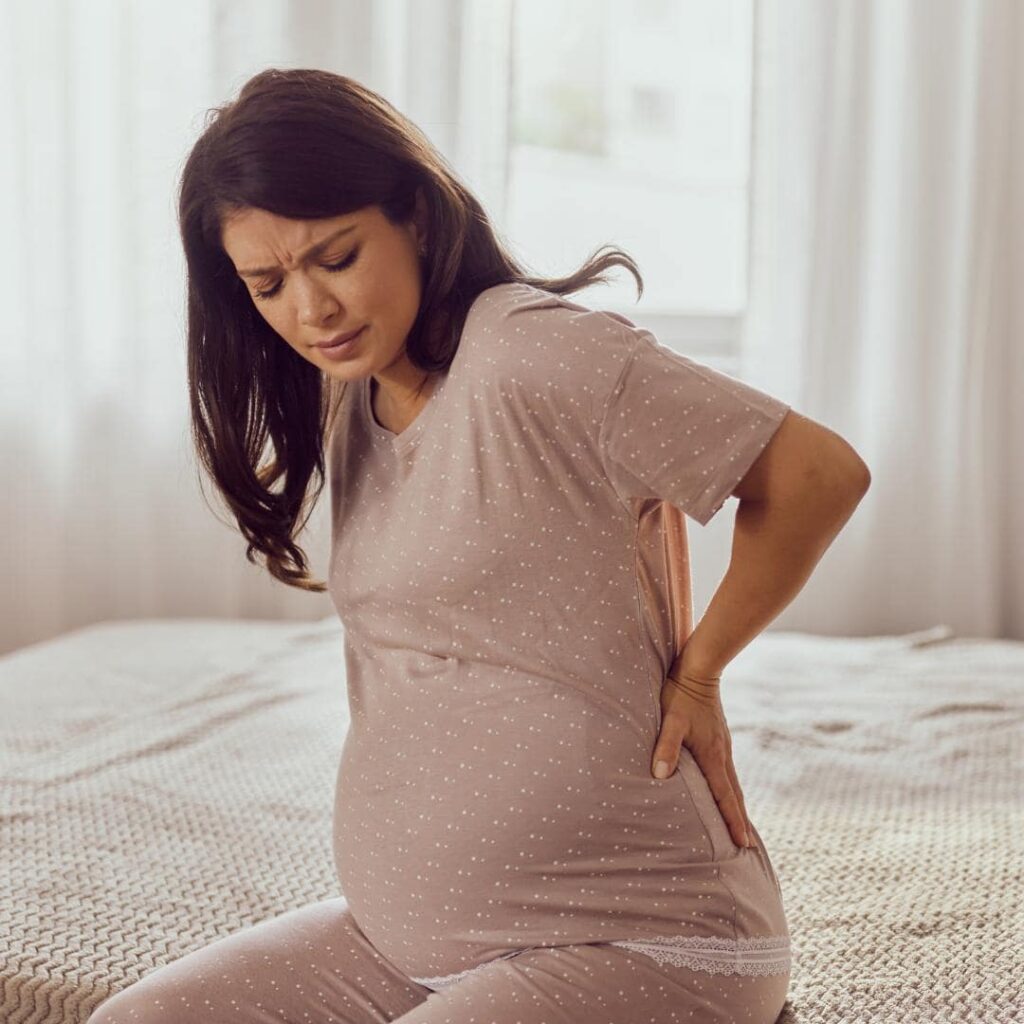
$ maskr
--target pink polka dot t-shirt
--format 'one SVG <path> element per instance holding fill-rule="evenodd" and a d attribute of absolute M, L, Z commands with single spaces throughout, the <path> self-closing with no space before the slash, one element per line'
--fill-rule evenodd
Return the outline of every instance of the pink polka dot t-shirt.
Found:
<path fill-rule="evenodd" d="M 492 959 L 538 946 L 610 941 L 705 970 L 762 973 L 789 970 L 789 936 L 778 882 L 759 835 L 754 849 L 736 847 L 702 773 L 684 745 L 675 774 L 663 781 L 650 775 L 664 677 L 691 628 L 684 514 L 706 525 L 769 441 L 790 406 L 742 382 L 678 354 L 616 312 L 598 311 L 529 285 L 508 282 L 480 292 L 469 311 L 454 361 L 414 421 L 397 435 L 375 421 L 368 377 L 345 384 L 328 450 L 332 524 L 328 588 L 344 628 L 350 723 L 337 775 L 333 851 L 340 884 L 358 924 L 379 951 L 422 984 L 440 984 Z"/>

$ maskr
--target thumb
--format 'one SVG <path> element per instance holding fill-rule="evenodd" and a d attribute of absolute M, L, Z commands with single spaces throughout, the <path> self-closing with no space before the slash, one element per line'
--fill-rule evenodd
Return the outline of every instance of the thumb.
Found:
<path fill-rule="evenodd" d="M 670 718 L 666 718 L 655 745 L 652 761 L 652 773 L 655 778 L 664 779 L 672 775 L 677 766 L 681 744 L 683 739 L 683 729 Z"/>

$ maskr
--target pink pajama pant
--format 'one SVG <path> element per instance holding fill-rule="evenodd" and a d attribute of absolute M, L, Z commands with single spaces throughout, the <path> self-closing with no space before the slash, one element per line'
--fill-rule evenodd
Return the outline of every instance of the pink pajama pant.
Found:
<path fill-rule="evenodd" d="M 405 1024 L 741 1024 L 773 1024 L 784 1006 L 790 974 L 752 975 L 714 972 L 662 963 L 642 952 L 602 943 L 531 948 L 476 967 L 452 980 L 427 987 L 408 978 L 372 946 L 353 918 L 344 897 L 335 897 L 298 908 L 235 932 L 155 970 L 109 998 L 90 1016 L 88 1024 L 371 1024 L 399 1021 Z"/>

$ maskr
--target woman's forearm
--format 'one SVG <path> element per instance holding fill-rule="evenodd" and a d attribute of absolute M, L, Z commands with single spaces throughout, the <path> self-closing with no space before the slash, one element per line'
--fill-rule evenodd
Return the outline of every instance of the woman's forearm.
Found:
<path fill-rule="evenodd" d="M 730 564 L 700 621 L 696 626 L 669 672 L 685 671 L 700 677 L 720 676 L 725 666 L 785 608 L 800 591 L 829 545 L 850 517 L 867 489 L 861 482 L 840 484 L 811 476 L 804 487 L 772 501 L 740 501 L 736 511 Z"/>

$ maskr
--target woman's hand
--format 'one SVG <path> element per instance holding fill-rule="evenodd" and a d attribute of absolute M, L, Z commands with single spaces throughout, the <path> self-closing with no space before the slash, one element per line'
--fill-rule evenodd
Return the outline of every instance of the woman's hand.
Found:
<path fill-rule="evenodd" d="M 654 750 L 652 770 L 655 777 L 666 778 L 674 772 L 677 766 L 681 744 L 685 743 L 706 779 L 736 844 L 740 846 L 754 846 L 753 831 L 749 826 L 744 802 L 732 758 L 731 736 L 721 706 L 718 677 L 697 677 L 674 666 L 674 671 L 664 680 L 661 692 L 662 725 Z M 662 760 L 667 766 L 662 774 L 655 769 Z"/>

